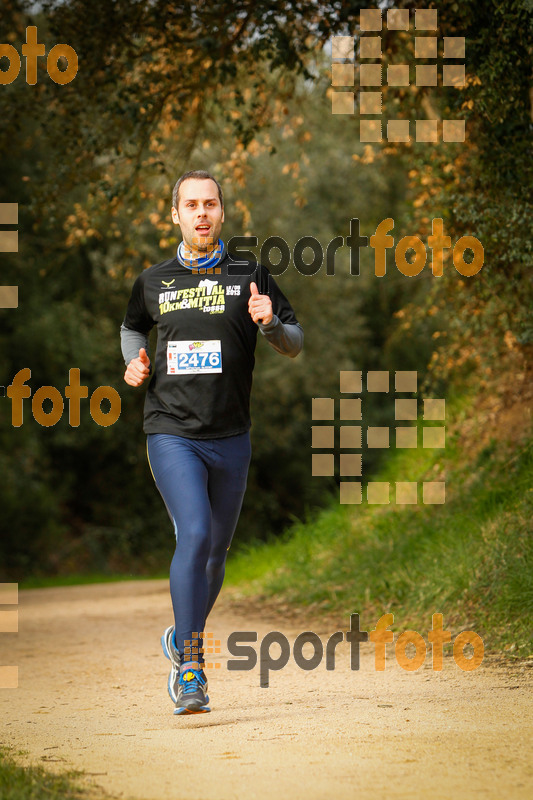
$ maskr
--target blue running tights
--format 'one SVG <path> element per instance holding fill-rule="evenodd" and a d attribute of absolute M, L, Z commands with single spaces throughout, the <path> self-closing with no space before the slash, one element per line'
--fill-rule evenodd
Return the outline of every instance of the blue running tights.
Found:
<path fill-rule="evenodd" d="M 246 433 L 222 438 L 205 440 L 193 439 L 167 434 L 147 434 L 147 449 L 149 464 L 157 487 L 162 496 L 174 527 L 176 546 L 170 569 L 170 589 L 175 621 L 175 642 L 181 661 L 197 661 L 202 665 L 204 660 L 199 650 L 204 645 L 199 634 L 205 630 L 205 623 L 220 591 L 224 579 L 226 558 L 239 516 L 245 491 L 251 454 L 250 435 Z M 193 638 L 198 639 L 198 657 L 193 651 L 185 653 L 185 648 Z"/>

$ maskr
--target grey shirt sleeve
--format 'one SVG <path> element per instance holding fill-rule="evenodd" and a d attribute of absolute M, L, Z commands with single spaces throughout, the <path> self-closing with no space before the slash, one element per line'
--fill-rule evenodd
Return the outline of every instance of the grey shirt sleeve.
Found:
<path fill-rule="evenodd" d="M 280 319 L 274 314 L 271 321 L 266 325 L 260 322 L 258 323 L 258 327 L 269 343 L 277 352 L 290 357 L 295 357 L 302 350 L 304 336 L 303 329 L 299 323 L 294 324 L 282 323 Z"/>
<path fill-rule="evenodd" d="M 277 352 L 294 358 L 302 349 L 304 336 L 302 328 L 299 323 L 295 324 L 282 323 L 274 314 L 272 320 L 266 325 L 258 322 L 258 327 L 269 343 Z M 127 328 L 122 324 L 120 329 L 122 353 L 127 366 L 133 358 L 138 357 L 140 348 L 145 348 L 149 358 L 148 338 L 145 334 Z"/>
<path fill-rule="evenodd" d="M 148 337 L 144 334 L 126 327 L 122 323 L 120 330 L 122 352 L 126 365 L 127 366 L 133 358 L 138 357 L 140 348 L 145 348 L 148 356 L 150 359 L 150 355 L 148 345 Z"/>

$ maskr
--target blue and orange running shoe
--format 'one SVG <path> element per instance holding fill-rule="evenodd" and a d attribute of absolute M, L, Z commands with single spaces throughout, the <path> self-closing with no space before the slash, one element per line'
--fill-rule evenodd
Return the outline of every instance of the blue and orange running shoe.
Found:
<path fill-rule="evenodd" d="M 199 713 L 211 710 L 207 706 L 209 699 L 207 694 L 208 684 L 206 676 L 203 669 L 187 669 L 186 672 L 194 673 L 193 677 L 189 677 L 185 680 L 180 673 L 180 655 L 175 646 L 174 633 L 174 626 L 170 626 L 164 632 L 161 638 L 161 643 L 164 655 L 171 661 L 171 669 L 168 680 L 168 692 L 172 701 L 176 706 L 175 714 L 190 713 Z"/>
<path fill-rule="evenodd" d="M 209 699 L 207 692 L 207 681 L 202 669 L 196 669 L 191 666 L 182 668 L 178 683 L 174 714 L 180 715 L 185 714 L 203 713 L 211 711 L 208 705 Z"/>

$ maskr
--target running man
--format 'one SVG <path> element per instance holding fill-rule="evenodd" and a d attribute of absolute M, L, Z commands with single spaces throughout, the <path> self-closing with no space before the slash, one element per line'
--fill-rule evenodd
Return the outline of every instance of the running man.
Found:
<path fill-rule="evenodd" d="M 223 193 L 218 181 L 206 171 L 190 171 L 181 176 L 173 189 L 171 218 L 181 229 L 182 239 L 175 257 L 144 270 L 136 279 L 121 330 L 122 351 L 127 368 L 123 379 L 136 388 L 150 377 L 143 410 L 149 465 L 174 527 L 176 547 L 170 568 L 170 590 L 175 624 L 166 629 L 161 639 L 164 654 L 172 663 L 167 688 L 178 715 L 210 711 L 202 643 L 206 621 L 220 591 L 224 578 L 226 558 L 241 510 L 251 455 L 249 405 L 258 328 L 276 352 L 295 358 L 303 346 L 303 332 L 291 306 L 265 267 L 255 262 L 237 260 L 229 255 L 220 236 L 224 216 Z M 158 334 L 154 361 L 148 351 L 148 334 L 155 324 Z"/>

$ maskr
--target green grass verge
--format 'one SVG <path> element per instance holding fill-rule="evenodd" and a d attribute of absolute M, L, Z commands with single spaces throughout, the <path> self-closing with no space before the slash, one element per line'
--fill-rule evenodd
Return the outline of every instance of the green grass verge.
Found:
<path fill-rule="evenodd" d="M 45 800 L 97 800 L 105 800 L 104 796 L 96 793 L 92 790 L 82 788 L 77 782 L 81 773 L 77 771 L 71 770 L 56 774 L 50 772 L 41 766 L 22 767 L 16 763 L 16 756 L 25 754 L 21 751 L 16 752 L 4 747 L 0 747 L 0 797 L 4 800 Z"/>
<path fill-rule="evenodd" d="M 420 494 L 418 506 L 333 505 L 313 518 L 297 524 L 277 540 L 240 549 L 228 562 L 226 583 L 237 585 L 244 596 L 262 595 L 297 606 L 310 607 L 310 613 L 328 612 L 345 616 L 347 628 L 350 613 L 359 612 L 368 630 L 384 612 L 395 614 L 395 629 L 417 628 L 423 635 L 431 628 L 431 616 L 438 611 L 444 615 L 444 625 L 456 632 L 471 628 L 483 638 L 487 651 L 502 651 L 514 656 L 527 656 L 533 653 L 531 638 L 533 599 L 533 538 L 530 533 L 533 516 L 533 441 L 504 458 L 499 455 L 500 445 L 492 440 L 473 461 L 457 436 L 448 438 L 445 450 L 414 449 L 392 451 L 385 467 L 373 480 L 395 482 L 400 475 L 402 481 L 439 480 L 446 471 L 446 502 L 442 505 L 422 505 Z"/>
<path fill-rule="evenodd" d="M 168 571 L 150 575 L 139 575 L 131 573 L 84 573 L 59 576 L 35 577 L 29 578 L 18 583 L 19 589 L 46 588 L 59 586 L 82 585 L 123 581 L 164 579 L 168 579 Z"/>

